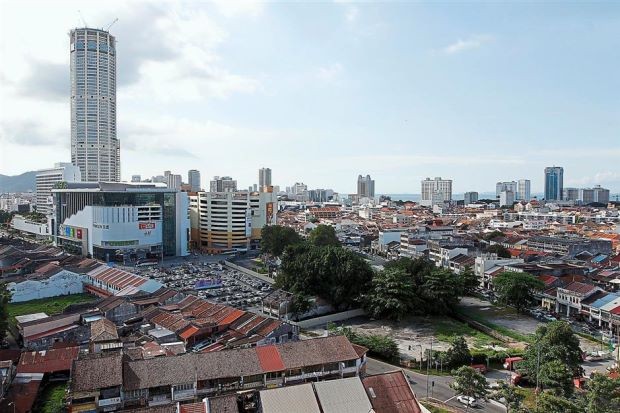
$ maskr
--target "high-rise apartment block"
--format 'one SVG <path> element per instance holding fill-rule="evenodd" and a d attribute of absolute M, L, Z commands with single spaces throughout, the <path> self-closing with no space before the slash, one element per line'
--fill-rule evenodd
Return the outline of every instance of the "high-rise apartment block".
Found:
<path fill-rule="evenodd" d="M 520 179 L 518 182 L 516 194 L 516 200 L 530 201 L 531 197 L 531 184 L 530 180 L 526 179 Z"/>
<path fill-rule="evenodd" d="M 193 169 L 188 171 L 188 183 L 190 187 L 190 192 L 197 192 L 201 190 L 201 179 L 200 172 L 197 170 Z"/>
<path fill-rule="evenodd" d="M 421 182 L 421 205 L 430 206 L 443 203 L 443 202 L 452 200 L 452 180 L 445 180 L 440 177 L 437 177 L 432 180 L 427 178 Z"/>
<path fill-rule="evenodd" d="M 182 176 L 178 174 L 174 174 L 168 173 L 166 176 L 166 184 L 168 188 L 176 190 L 180 190 L 181 189 L 182 181 Z"/>
<path fill-rule="evenodd" d="M 116 87 L 116 45 L 114 36 L 103 30 L 87 28 L 78 28 L 70 31 L 70 72 L 71 94 L 71 162 L 80 168 L 82 181 L 89 182 L 105 181 L 110 182 L 120 182 L 120 145 L 117 138 Z"/>
<path fill-rule="evenodd" d="M 545 200 L 549 201 L 552 200 L 562 200 L 563 190 L 563 168 L 554 166 L 552 167 L 546 167 L 544 171 L 545 179 Z"/>
<path fill-rule="evenodd" d="M 215 175 L 210 182 L 210 192 L 233 192 L 237 191 L 237 181 L 232 179 L 232 177 L 226 176 L 220 177 Z"/>
<path fill-rule="evenodd" d="M 375 194 L 375 181 L 371 179 L 370 175 L 366 175 L 364 178 L 362 175 L 359 175 L 357 181 L 357 194 L 361 199 L 361 197 L 374 198 Z"/>
<path fill-rule="evenodd" d="M 470 192 L 466 192 L 464 195 L 464 206 L 477 202 L 479 198 L 479 196 L 478 192 L 472 191 Z"/>
<path fill-rule="evenodd" d="M 36 176 L 36 200 L 37 212 L 47 215 L 53 214 L 53 203 L 52 190 L 63 182 L 81 182 L 81 176 L 80 168 L 70 163 L 56 163 L 54 167 L 37 171 Z"/>
<path fill-rule="evenodd" d="M 270 168 L 263 168 L 259 169 L 259 181 L 258 188 L 260 191 L 264 191 L 266 187 L 272 186 L 272 172 Z"/>
<path fill-rule="evenodd" d="M 515 192 L 509 190 L 507 191 L 505 190 L 500 193 L 499 200 L 500 207 L 505 206 L 511 206 L 514 204 L 515 200 Z"/>
<path fill-rule="evenodd" d="M 132 175 L 131 180 L 132 184 L 133 183 L 141 182 L 141 175 Z"/>
<path fill-rule="evenodd" d="M 512 191 L 513 193 L 517 193 L 518 185 L 516 181 L 508 181 L 504 182 L 497 182 L 496 185 L 496 197 L 500 196 L 501 192 L 506 191 Z"/>

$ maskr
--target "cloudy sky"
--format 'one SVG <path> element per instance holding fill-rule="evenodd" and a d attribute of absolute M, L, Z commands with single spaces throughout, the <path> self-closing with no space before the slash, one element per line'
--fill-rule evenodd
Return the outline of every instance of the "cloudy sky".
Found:
<path fill-rule="evenodd" d="M 620 3 L 567 4 L 424 2 L 376 3 L 320 2 L 263 4 L 237 1 L 200 2 L 30 1 L 1 2 L 0 107 L 0 173 L 12 175 L 69 160 L 69 29 L 84 25 L 77 10 L 89 26 L 105 28 L 118 17 L 110 31 L 118 40 L 118 122 L 123 180 L 136 173 L 148 178 L 168 169 L 186 176 L 188 168 L 200 169 L 204 182 L 212 175 L 232 175 L 243 188 L 257 181 L 257 170 L 264 165 L 273 168 L 274 183 L 284 187 L 297 181 L 346 193 L 354 192 L 357 174 L 372 174 L 378 193 L 419 193 L 421 179 L 429 175 L 454 179 L 454 191 L 493 191 L 495 181 L 530 178 L 534 192 L 542 191 L 544 167 L 556 164 L 565 167 L 565 186 L 603 185 L 620 193 Z"/>

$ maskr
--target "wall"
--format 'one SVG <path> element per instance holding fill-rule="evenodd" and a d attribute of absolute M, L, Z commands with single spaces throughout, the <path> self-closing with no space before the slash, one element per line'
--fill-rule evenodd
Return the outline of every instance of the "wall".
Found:
<path fill-rule="evenodd" d="M 325 325 L 330 322 L 334 322 L 341 321 L 365 315 L 365 311 L 361 309 L 356 309 L 342 312 L 319 317 L 314 318 L 296 322 L 289 321 L 291 324 L 299 326 L 301 328 L 306 328 L 318 326 Z"/>
<path fill-rule="evenodd" d="M 229 267 L 244 273 L 248 275 L 253 276 L 261 280 L 270 284 L 274 284 L 275 280 L 263 274 L 260 274 L 256 272 L 246 268 L 227 261 L 225 261 L 225 265 Z"/>
<path fill-rule="evenodd" d="M 43 298 L 54 297 L 64 295 L 83 293 L 83 283 L 82 285 L 83 276 L 63 269 L 62 271 L 44 280 L 28 280 L 18 283 L 9 283 L 8 288 L 12 293 L 12 297 L 11 302 L 20 302 Z"/>

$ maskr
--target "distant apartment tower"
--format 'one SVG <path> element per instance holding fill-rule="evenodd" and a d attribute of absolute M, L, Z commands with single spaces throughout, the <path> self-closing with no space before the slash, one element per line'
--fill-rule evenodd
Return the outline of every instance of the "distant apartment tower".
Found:
<path fill-rule="evenodd" d="M 357 181 L 357 195 L 360 197 L 374 198 L 375 194 L 375 181 L 371 179 L 370 175 L 366 175 L 364 178 L 362 175 L 359 175 Z"/>
<path fill-rule="evenodd" d="M 496 185 L 496 197 L 500 196 L 501 192 L 506 191 L 512 191 L 513 193 L 517 193 L 518 187 L 518 183 L 515 181 L 507 181 L 505 182 L 497 182 Z"/>
<path fill-rule="evenodd" d="M 259 169 L 259 179 L 258 188 L 260 191 L 264 191 L 266 187 L 272 186 L 272 172 L 270 168 L 263 168 Z"/>
<path fill-rule="evenodd" d="M 545 200 L 562 200 L 563 190 L 563 168 L 554 166 L 552 167 L 546 167 L 544 171 L 545 179 Z"/>
<path fill-rule="evenodd" d="M 103 29 L 79 28 L 70 31 L 70 71 L 71 93 L 71 163 L 80 168 L 82 181 L 89 182 L 97 182 L 101 181 L 114 182 L 120 181 L 120 145 L 117 138 L 116 87 L 116 49 L 115 38 Z"/>
<path fill-rule="evenodd" d="M 602 203 L 605 204 L 609 203 L 610 197 L 610 190 L 605 188 L 603 188 L 599 185 L 597 185 L 593 188 L 594 196 L 594 202 Z"/>
<path fill-rule="evenodd" d="M 580 191 L 582 191 L 578 188 L 568 187 L 564 187 L 563 190 L 562 199 L 566 201 L 576 201 L 580 199 Z"/>
<path fill-rule="evenodd" d="M 166 176 L 166 183 L 167 187 L 171 189 L 179 190 L 181 189 L 182 181 L 182 176 L 178 174 L 172 174 L 168 173 Z"/>
<path fill-rule="evenodd" d="M 433 179 L 427 178 L 421 182 L 421 205 L 430 206 L 446 201 L 450 201 L 452 198 L 452 180 L 445 180 L 440 177 L 437 177 Z"/>
<path fill-rule="evenodd" d="M 478 192 L 473 191 L 471 192 L 466 192 L 464 195 L 464 205 L 468 205 L 477 202 L 479 198 L 479 196 Z"/>
<path fill-rule="evenodd" d="M 509 191 L 502 191 L 500 194 L 499 199 L 500 207 L 505 206 L 511 206 L 514 204 L 515 200 L 515 193 L 512 191 L 507 190 Z"/>
<path fill-rule="evenodd" d="M 531 184 L 530 180 L 526 179 L 519 179 L 516 194 L 516 200 L 530 201 L 531 197 Z"/>
<path fill-rule="evenodd" d="M 131 180 L 132 184 L 133 183 L 141 182 L 141 175 L 132 175 Z"/>
<path fill-rule="evenodd" d="M 190 192 L 197 192 L 201 190 L 201 179 L 200 172 L 197 170 L 193 169 L 188 171 L 188 183 L 190 187 Z"/>
<path fill-rule="evenodd" d="M 37 212 L 47 215 L 53 214 L 53 200 L 52 189 L 62 182 L 81 182 L 81 173 L 79 167 L 75 166 L 70 163 L 55 163 L 54 167 L 37 171 L 36 176 L 36 202 Z"/>
<path fill-rule="evenodd" d="M 232 179 L 232 177 L 226 176 L 221 177 L 217 176 L 214 176 L 213 180 L 210 181 L 210 192 L 233 192 L 237 191 L 237 181 Z"/>

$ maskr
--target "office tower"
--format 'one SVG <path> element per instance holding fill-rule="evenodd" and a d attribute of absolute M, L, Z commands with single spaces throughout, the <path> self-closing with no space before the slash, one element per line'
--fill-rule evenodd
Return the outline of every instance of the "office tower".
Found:
<path fill-rule="evenodd" d="M 132 175 L 131 179 L 131 183 L 132 182 L 134 183 L 141 182 L 141 175 Z"/>
<path fill-rule="evenodd" d="M 516 200 L 520 200 L 529 201 L 531 198 L 531 184 L 530 180 L 524 179 L 519 179 L 516 194 Z"/>
<path fill-rule="evenodd" d="M 53 214 L 53 204 L 52 189 L 58 186 L 62 182 L 81 182 L 81 173 L 80 168 L 69 163 L 55 163 L 54 167 L 37 171 L 36 176 L 36 200 L 37 212 L 47 215 Z"/>
<path fill-rule="evenodd" d="M 232 177 L 226 176 L 221 177 L 217 176 L 214 176 L 213 180 L 210 181 L 210 192 L 233 192 L 237 191 L 237 184 L 236 180 L 233 180 Z"/>
<path fill-rule="evenodd" d="M 259 181 L 258 188 L 260 191 L 264 191 L 264 187 L 265 188 L 272 185 L 272 176 L 271 169 L 269 168 L 263 168 L 259 169 Z"/>
<path fill-rule="evenodd" d="M 307 192 L 307 185 L 303 183 L 295 183 L 291 189 L 292 192 L 291 193 L 295 195 L 302 194 L 305 192 Z"/>
<path fill-rule="evenodd" d="M 190 192 L 197 192 L 201 190 L 201 181 L 200 172 L 197 170 L 193 169 L 188 171 L 188 183 L 190 187 Z"/>
<path fill-rule="evenodd" d="M 590 188 L 582 188 L 578 190 L 579 195 L 578 196 L 578 200 L 582 203 L 587 205 L 588 204 L 595 202 L 594 195 L 594 190 Z"/>
<path fill-rule="evenodd" d="M 360 197 L 374 198 L 375 194 L 375 181 L 371 179 L 370 175 L 366 175 L 366 178 L 359 174 L 357 181 L 357 195 Z"/>
<path fill-rule="evenodd" d="M 82 181 L 89 182 L 107 181 L 112 182 L 120 182 L 120 145 L 117 138 L 116 87 L 116 61 L 115 38 L 106 31 L 88 28 L 79 28 L 70 31 L 70 71 L 71 93 L 71 162 L 80 168 Z"/>
<path fill-rule="evenodd" d="M 478 201 L 479 197 L 479 196 L 478 192 L 473 191 L 471 192 L 466 192 L 464 195 L 464 203 L 465 207 L 466 205 L 474 203 Z"/>
<path fill-rule="evenodd" d="M 182 176 L 178 174 L 168 174 L 166 177 L 166 183 L 167 187 L 171 189 L 179 190 L 181 189 L 182 181 Z"/>
<path fill-rule="evenodd" d="M 562 199 L 568 201 L 576 201 L 580 199 L 580 191 L 582 191 L 578 188 L 565 187 L 567 188 L 563 188 L 563 190 Z"/>
<path fill-rule="evenodd" d="M 603 188 L 599 185 L 597 185 L 593 188 L 594 196 L 594 202 L 605 204 L 609 203 L 610 195 L 610 190 L 605 188 Z"/>
<path fill-rule="evenodd" d="M 430 206 L 446 201 L 450 201 L 452 198 L 452 180 L 445 180 L 440 177 L 437 177 L 432 180 L 427 178 L 421 182 L 421 205 Z"/>
<path fill-rule="evenodd" d="M 517 193 L 518 187 L 518 186 L 517 182 L 513 181 L 508 181 L 504 182 L 497 182 L 496 185 L 496 197 L 500 196 L 501 192 L 506 191 L 512 191 L 513 193 Z"/>
<path fill-rule="evenodd" d="M 544 171 L 545 177 L 545 200 L 562 200 L 563 184 L 563 167 L 552 167 L 546 167 Z"/>
<path fill-rule="evenodd" d="M 499 199 L 500 207 L 505 206 L 511 206 L 514 204 L 515 200 L 515 193 L 512 191 L 502 191 L 500 194 Z"/>

